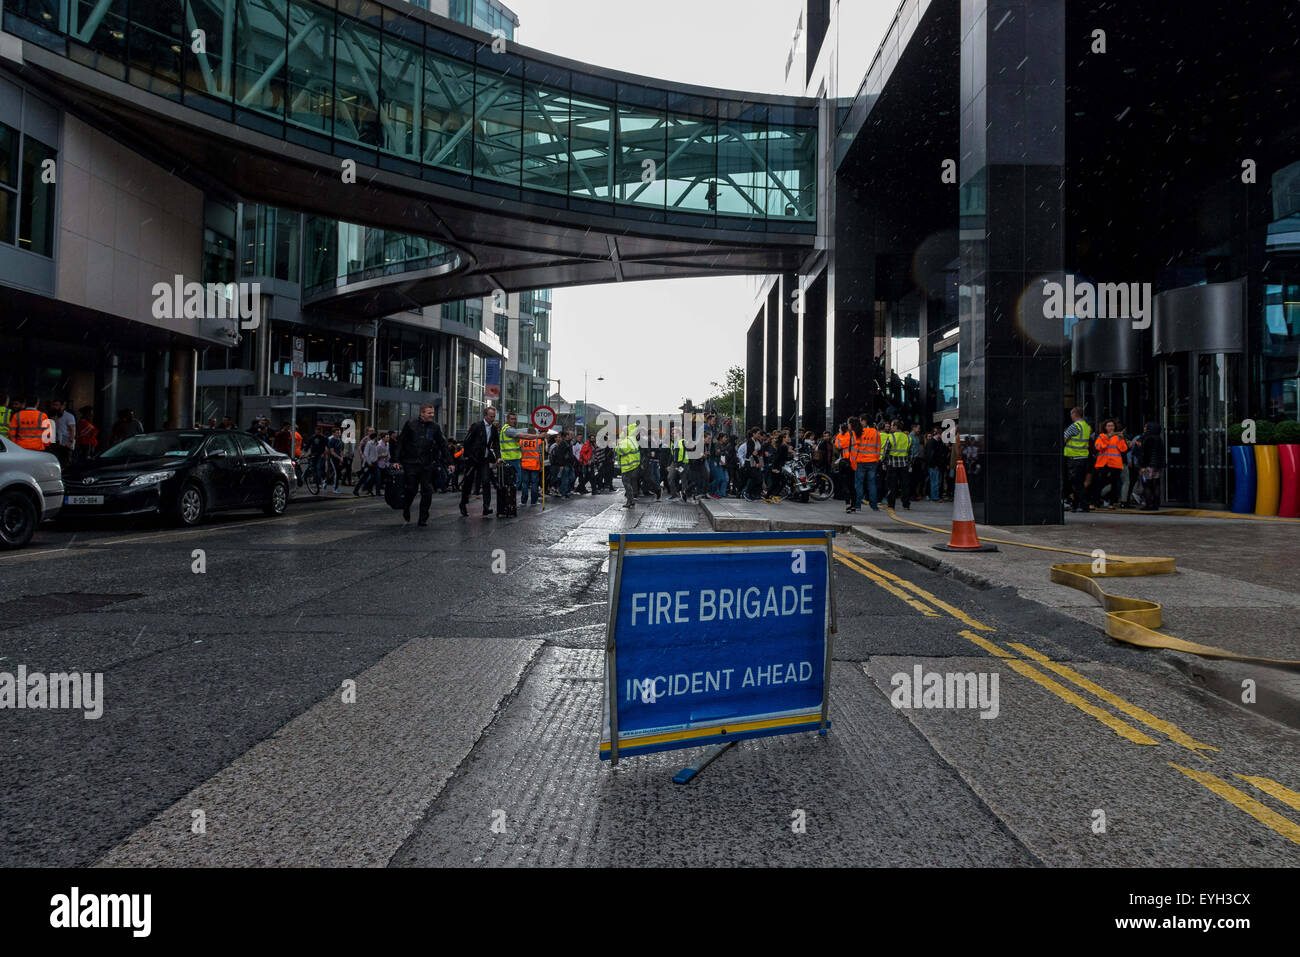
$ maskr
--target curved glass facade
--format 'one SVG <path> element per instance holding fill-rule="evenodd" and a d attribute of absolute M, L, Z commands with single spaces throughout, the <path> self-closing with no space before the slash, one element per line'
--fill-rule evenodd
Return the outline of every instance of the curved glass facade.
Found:
<path fill-rule="evenodd" d="M 458 265 L 460 254 L 430 239 L 308 215 L 305 219 L 306 242 L 303 290 L 306 296 L 349 283 L 415 270 Z"/>
<path fill-rule="evenodd" d="M 492 37 L 477 41 L 415 18 L 409 7 L 401 11 L 363 0 L 338 0 L 329 6 L 307 0 L 255 0 L 222 4 L 205 0 L 120 0 L 93 5 L 76 0 L 15 0 L 5 5 L 6 20 L 23 19 L 80 63 L 205 112 L 296 142 L 423 178 L 551 205 L 649 219 L 701 218 L 760 220 L 777 228 L 810 233 L 815 228 L 817 139 L 815 108 L 689 95 L 561 68 L 544 61 L 492 49 Z"/>

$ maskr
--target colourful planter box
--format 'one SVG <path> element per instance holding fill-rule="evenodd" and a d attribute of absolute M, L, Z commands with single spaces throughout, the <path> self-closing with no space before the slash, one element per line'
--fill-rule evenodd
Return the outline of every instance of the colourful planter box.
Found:
<path fill-rule="evenodd" d="M 1281 495 L 1278 516 L 1293 518 L 1300 517 L 1300 444 L 1285 444 L 1278 446 L 1280 473 L 1281 471 Z"/>
<path fill-rule="evenodd" d="M 1234 472 L 1234 495 L 1231 509 L 1234 513 L 1247 514 L 1254 512 L 1256 496 L 1256 467 L 1253 446 L 1243 445 L 1233 445 L 1231 449 Z"/>
<path fill-rule="evenodd" d="M 1281 476 L 1278 449 L 1277 445 L 1255 445 L 1254 450 L 1256 469 L 1256 495 L 1254 513 L 1261 516 L 1277 516 L 1280 501 L 1281 483 Z"/>

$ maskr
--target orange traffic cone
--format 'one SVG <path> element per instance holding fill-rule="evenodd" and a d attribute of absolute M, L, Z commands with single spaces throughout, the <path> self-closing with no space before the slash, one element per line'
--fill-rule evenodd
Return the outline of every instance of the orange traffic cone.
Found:
<path fill-rule="evenodd" d="M 954 509 L 950 541 L 945 545 L 933 545 L 935 549 L 943 551 L 982 552 L 994 552 L 999 551 L 995 545 L 982 544 L 977 537 L 969 489 L 963 463 L 959 461 L 956 467 L 956 477 L 954 493 Z"/>

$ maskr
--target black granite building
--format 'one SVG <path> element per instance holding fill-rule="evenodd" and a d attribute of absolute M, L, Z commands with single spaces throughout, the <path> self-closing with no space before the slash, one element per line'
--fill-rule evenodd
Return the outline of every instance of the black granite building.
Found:
<path fill-rule="evenodd" d="M 892 17 L 835 0 L 806 0 L 791 56 L 790 87 L 825 98 L 821 187 L 823 236 L 798 273 L 770 277 L 761 290 L 747 341 L 749 422 L 831 429 L 853 413 L 886 414 L 928 426 L 952 419 L 962 437 L 977 520 L 1001 525 L 1062 522 L 1061 439 L 1071 405 L 1080 405 L 1091 422 L 1114 417 L 1135 434 L 1149 419 L 1161 424 L 1169 449 L 1165 498 L 1180 505 L 1222 506 L 1230 495 L 1227 429 L 1244 418 L 1296 420 L 1300 344 L 1300 112 L 1297 108 L 1300 7 L 1261 0 L 1225 4 L 1086 0 L 906 0 Z"/>

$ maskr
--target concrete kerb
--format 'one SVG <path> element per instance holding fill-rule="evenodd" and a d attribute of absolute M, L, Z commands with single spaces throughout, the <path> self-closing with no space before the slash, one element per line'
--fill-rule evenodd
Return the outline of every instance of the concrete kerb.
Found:
<path fill-rule="evenodd" d="M 1155 651 L 1161 661 L 1191 683 L 1240 708 L 1243 678 L 1249 677 L 1258 684 L 1258 693 L 1255 703 L 1248 709 L 1250 713 L 1263 716 L 1293 729 L 1300 730 L 1300 677 L 1288 672 L 1265 668 L 1243 662 L 1215 660 L 1164 649 Z M 903 544 L 869 528 L 855 526 L 850 530 L 854 536 L 931 570 L 936 571 L 979 589 L 1010 587 L 1019 591 L 1015 582 L 954 565 L 929 552 Z M 1025 599 L 1059 612 L 1064 611 L 1022 594 Z M 1112 642 L 1102 631 L 1101 639 Z"/>

